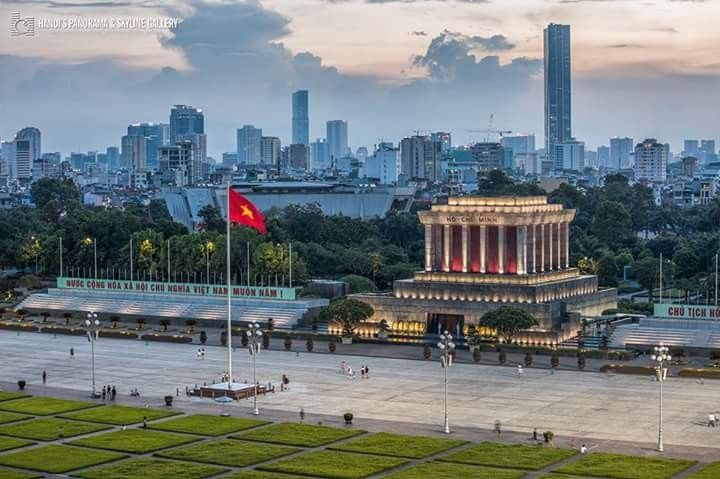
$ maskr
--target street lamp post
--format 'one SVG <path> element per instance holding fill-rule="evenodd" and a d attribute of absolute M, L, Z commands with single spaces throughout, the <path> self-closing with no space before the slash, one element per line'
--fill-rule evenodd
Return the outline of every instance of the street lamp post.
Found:
<path fill-rule="evenodd" d="M 94 349 L 95 342 L 98 338 L 98 334 L 100 329 L 100 322 L 97 313 L 91 312 L 87 314 L 85 322 L 87 337 L 91 344 L 91 360 L 92 382 L 92 386 L 91 397 L 95 398 L 97 395 L 95 376 L 95 347 Z"/>
<path fill-rule="evenodd" d="M 444 370 L 444 433 L 449 434 L 450 432 L 448 413 L 448 370 L 452 364 L 453 353 L 456 345 L 452 342 L 452 336 L 446 329 L 440 336 L 440 340 L 437 345 L 440 350 L 441 357 L 440 355 L 441 364 Z"/>
<path fill-rule="evenodd" d="M 666 374 L 666 363 L 670 361 L 669 348 L 661 342 L 659 346 L 654 347 L 651 359 L 657 363 L 655 369 L 659 386 L 659 417 L 658 440 L 658 445 L 657 449 L 660 453 L 664 451 L 663 442 L 663 384 Z"/>
<path fill-rule="evenodd" d="M 256 357 L 260 352 L 262 348 L 262 340 L 263 332 L 260 328 L 260 326 L 257 322 L 253 322 L 246 333 L 249 339 L 248 344 L 249 351 L 252 357 L 253 363 L 253 382 L 254 386 L 253 405 L 253 414 L 259 415 L 259 410 L 257 406 L 257 401 L 258 385 L 256 377 Z"/>

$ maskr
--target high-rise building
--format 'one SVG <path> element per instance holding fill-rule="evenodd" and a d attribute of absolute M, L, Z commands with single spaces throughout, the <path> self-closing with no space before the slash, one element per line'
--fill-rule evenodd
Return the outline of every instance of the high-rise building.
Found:
<path fill-rule="evenodd" d="M 199 165 L 193 160 L 194 146 L 191 141 L 180 141 L 174 145 L 164 146 L 159 149 L 159 170 L 165 183 L 174 186 L 188 186 L 193 184 L 192 178 L 198 174 L 192 174 L 192 168 Z"/>
<path fill-rule="evenodd" d="M 278 167 L 280 163 L 281 147 L 281 142 L 278 137 L 262 136 L 260 142 L 260 154 L 261 158 L 260 162 L 265 166 L 270 167 Z"/>
<path fill-rule="evenodd" d="M 106 159 L 108 166 L 109 170 L 116 170 L 120 165 L 120 151 L 118 147 L 114 146 L 110 146 L 106 148 Z"/>
<path fill-rule="evenodd" d="M 326 123 L 326 138 L 329 158 L 336 161 L 346 156 L 348 147 L 348 137 L 347 122 L 342 120 L 331 120 Z"/>
<path fill-rule="evenodd" d="M 402 140 L 400 144 L 401 158 L 400 173 L 407 178 L 412 178 L 423 179 L 435 182 L 440 181 L 441 177 L 441 143 L 432 141 L 429 137 L 417 135 L 411 137 L 407 137 Z"/>
<path fill-rule="evenodd" d="M 597 158 L 598 166 L 605 167 L 611 167 L 610 160 L 610 148 L 607 146 L 598 146 L 597 151 Z"/>
<path fill-rule="evenodd" d="M 318 138 L 310 144 L 311 169 L 322 170 L 330 167 L 328 148 L 328 144 L 324 138 Z"/>
<path fill-rule="evenodd" d="M 632 156 L 634 147 L 632 138 L 624 137 L 615 137 L 610 139 L 610 157 L 609 168 L 618 170 L 623 169 L 629 169 L 632 165 Z"/>
<path fill-rule="evenodd" d="M 292 94 L 292 144 L 301 144 L 307 146 L 309 145 L 309 94 L 307 90 L 298 90 Z"/>
<path fill-rule="evenodd" d="M 35 161 L 41 157 L 41 133 L 39 129 L 34 127 L 25 127 L 16 133 L 15 138 L 16 146 L 15 144 L 14 170 L 14 178 L 21 180 L 28 180 L 32 178 L 32 168 Z"/>
<path fill-rule="evenodd" d="M 382 142 L 378 144 L 376 149 L 372 155 L 367 157 L 362 167 L 362 175 L 367 178 L 377 178 L 381 184 L 393 184 L 398 181 L 399 167 L 399 148 L 395 148 L 392 143 L 386 142 Z"/>
<path fill-rule="evenodd" d="M 238 163 L 249 165 L 254 165 L 261 162 L 261 145 L 262 129 L 256 128 L 252 125 L 244 125 L 243 127 L 237 130 L 237 143 Z"/>
<path fill-rule="evenodd" d="M 697 157 L 699 150 L 699 144 L 698 140 L 694 140 L 686 139 L 683 144 L 683 150 L 682 155 L 686 157 L 689 156 Z"/>
<path fill-rule="evenodd" d="M 502 137 L 500 143 L 507 152 L 512 155 L 513 163 L 519 154 L 524 158 L 535 153 L 535 137 L 532 133 L 527 135 L 515 135 Z"/>
<path fill-rule="evenodd" d="M 202 110 L 186 105 L 176 105 L 171 108 L 169 128 L 169 138 L 167 144 L 174 144 L 183 137 L 187 135 L 198 134 L 205 134 L 204 123 L 204 115 Z"/>
<path fill-rule="evenodd" d="M 145 137 L 140 135 L 126 135 L 121 138 L 121 163 L 123 167 L 127 169 L 130 173 L 134 173 L 146 170 L 147 166 L 146 159 L 147 146 Z"/>
<path fill-rule="evenodd" d="M 667 167 L 669 155 L 669 145 L 660 143 L 655 139 L 647 139 L 636 145 L 634 152 L 634 163 L 635 180 L 640 181 L 659 183 L 664 183 L 667 178 Z"/>
<path fill-rule="evenodd" d="M 470 146 L 470 152 L 473 160 L 476 164 L 479 170 L 484 170 L 501 169 L 505 167 L 505 149 L 499 142 L 480 142 Z"/>
<path fill-rule="evenodd" d="M 445 153 L 449 152 L 452 147 L 452 138 L 451 133 L 447 132 L 435 132 L 430 134 L 430 140 L 441 143 L 441 152 Z"/>
<path fill-rule="evenodd" d="M 127 136 L 141 136 L 145 138 L 145 145 L 146 149 L 145 156 L 145 167 L 148 169 L 158 169 L 158 151 L 159 147 L 167 144 L 169 140 L 167 136 L 169 128 L 168 124 L 156 123 L 136 123 L 128 126 L 127 131 Z"/>
<path fill-rule="evenodd" d="M 307 170 L 308 165 L 309 147 L 303 144 L 293 144 L 289 146 L 287 154 L 288 156 L 288 165 L 290 169 L 298 171 L 303 171 Z"/>
<path fill-rule="evenodd" d="M 15 146 L 16 146 L 14 141 L 4 141 L 0 143 L 0 151 L 3 165 L 2 170 L 3 170 L 2 175 L 11 178 L 15 179 Z"/>
<path fill-rule="evenodd" d="M 718 161 L 718 156 L 715 149 L 715 140 L 701 140 L 699 151 L 700 160 L 705 164 Z"/>
<path fill-rule="evenodd" d="M 566 170 L 581 171 L 585 168 L 585 159 L 584 142 L 573 139 L 555 145 L 556 150 L 555 157 L 562 159 L 562 169 Z"/>
<path fill-rule="evenodd" d="M 545 146 L 549 159 L 553 161 L 557 169 L 562 167 L 562 158 L 554 158 L 549 155 L 558 150 L 553 146 L 572 139 L 572 133 L 571 122 L 572 118 L 571 103 L 571 56 L 570 25 L 550 24 L 544 31 L 544 84 L 545 106 Z"/>

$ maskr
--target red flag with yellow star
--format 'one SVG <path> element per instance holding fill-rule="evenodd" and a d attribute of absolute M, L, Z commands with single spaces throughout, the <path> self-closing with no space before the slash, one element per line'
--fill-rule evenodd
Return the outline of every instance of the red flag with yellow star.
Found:
<path fill-rule="evenodd" d="M 229 220 L 233 223 L 238 223 L 255 229 L 263 235 L 267 232 L 265 224 L 265 220 L 264 216 L 261 212 L 255 205 L 242 195 L 238 193 L 231 188 L 228 189 Z"/>

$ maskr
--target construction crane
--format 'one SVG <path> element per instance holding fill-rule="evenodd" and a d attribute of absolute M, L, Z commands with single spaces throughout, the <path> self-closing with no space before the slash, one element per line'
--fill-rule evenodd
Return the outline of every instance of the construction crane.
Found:
<path fill-rule="evenodd" d="M 491 113 L 489 117 L 488 128 L 486 129 L 479 129 L 481 130 L 475 129 L 465 130 L 466 132 L 475 133 L 485 133 L 486 135 L 492 133 L 497 134 L 500 140 L 504 137 L 503 136 L 507 134 L 511 134 L 513 132 L 510 130 L 503 130 L 493 129 L 493 122 L 494 114 Z M 485 142 L 489 141 L 487 135 L 483 140 Z"/>

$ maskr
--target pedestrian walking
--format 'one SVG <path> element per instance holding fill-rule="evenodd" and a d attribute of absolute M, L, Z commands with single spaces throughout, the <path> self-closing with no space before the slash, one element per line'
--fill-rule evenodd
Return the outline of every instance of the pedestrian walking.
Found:
<path fill-rule="evenodd" d="M 714 414 L 710 413 L 708 416 L 708 427 L 715 427 L 715 420 L 716 422 L 715 416 Z"/>
<path fill-rule="evenodd" d="M 585 444 L 582 444 L 580 448 L 580 453 L 582 454 L 586 454 L 587 452 L 587 448 Z"/>
<path fill-rule="evenodd" d="M 116 398 L 117 391 L 115 386 L 113 386 L 111 392 L 111 400 L 115 400 Z"/>
<path fill-rule="evenodd" d="M 103 386 L 101 395 L 102 397 L 103 402 L 106 398 L 106 388 L 107 387 Z"/>
<path fill-rule="evenodd" d="M 42 373 L 42 382 L 44 386 L 46 383 L 47 378 L 47 374 L 45 370 L 43 370 Z"/>
<path fill-rule="evenodd" d="M 304 421 L 305 417 L 305 413 L 303 408 L 301 408 L 299 412 L 300 422 L 302 423 Z"/>
<path fill-rule="evenodd" d="M 74 357 L 74 349 L 72 346 L 70 349 L 70 358 L 73 359 Z"/>
<path fill-rule="evenodd" d="M 518 376 L 521 376 L 523 372 L 523 368 L 522 365 L 518 364 L 517 368 L 517 372 Z"/>
<path fill-rule="evenodd" d="M 176 387 L 176 397 L 179 397 L 180 392 L 179 387 Z"/>
<path fill-rule="evenodd" d="M 147 417 L 143 416 L 145 417 L 143 417 L 142 428 L 146 429 L 147 427 Z"/>
<path fill-rule="evenodd" d="M 537 441 L 538 439 L 537 427 L 533 429 L 532 437 L 533 441 Z"/>
<path fill-rule="evenodd" d="M 283 390 L 288 390 L 289 380 L 290 379 L 286 376 L 288 375 L 283 374 L 282 377 Z"/>
<path fill-rule="evenodd" d="M 369 369 L 366 365 L 365 367 L 365 378 L 368 379 L 369 377 Z"/>
<path fill-rule="evenodd" d="M 498 419 L 498 421 L 496 421 L 494 425 L 494 429 L 498 436 L 502 435 L 501 434 L 501 423 Z"/>

